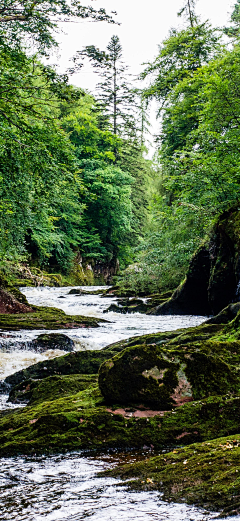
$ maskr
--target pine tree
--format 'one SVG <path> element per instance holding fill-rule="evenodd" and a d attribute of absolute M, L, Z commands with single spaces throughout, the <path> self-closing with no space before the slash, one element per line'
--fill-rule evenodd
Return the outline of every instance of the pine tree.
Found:
<path fill-rule="evenodd" d="M 131 87 L 127 78 L 127 67 L 122 60 L 122 47 L 118 36 L 112 36 L 108 45 L 106 51 L 102 51 L 94 46 L 87 46 L 81 51 L 79 51 L 73 59 L 75 66 L 79 67 L 79 58 L 88 59 L 92 64 L 96 73 L 100 75 L 101 81 L 97 85 L 97 98 L 101 112 L 107 115 L 112 124 L 113 134 L 122 136 L 126 133 L 128 129 L 133 127 L 135 109 L 137 105 L 136 97 L 136 93 Z M 80 67 L 83 65 L 80 62 Z"/>
<path fill-rule="evenodd" d="M 182 8 L 178 13 L 178 15 L 179 17 L 183 15 L 187 18 L 187 20 L 192 28 L 196 25 L 197 21 L 197 18 L 195 12 L 195 0 L 187 0 L 185 4 Z"/>

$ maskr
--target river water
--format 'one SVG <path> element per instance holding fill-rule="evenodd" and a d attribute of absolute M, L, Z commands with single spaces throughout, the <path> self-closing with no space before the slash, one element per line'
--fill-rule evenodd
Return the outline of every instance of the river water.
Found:
<path fill-rule="evenodd" d="M 114 453 L 91 456 L 77 452 L 66 453 L 55 456 L 2 458 L 0 469 L 0 521 L 78 521 L 86 519 L 93 521 L 209 521 L 217 518 L 217 514 L 212 513 L 183 504 L 170 504 L 161 500 L 161 494 L 157 492 L 131 492 L 116 479 L 99 477 L 98 472 L 120 463 L 135 461 L 144 457 L 149 457 L 149 453 L 136 452 Z M 76 350 L 99 349 L 109 344 L 125 338 L 160 331 L 173 330 L 197 325 L 203 322 L 207 317 L 185 316 L 151 316 L 140 314 L 103 313 L 115 299 L 91 295 L 69 295 L 69 288 L 22 288 L 22 292 L 26 295 L 31 304 L 62 308 L 67 314 L 78 314 L 92 316 L 106 319 L 109 322 L 101 324 L 99 328 L 59 330 L 74 339 Z M 44 359 L 65 354 L 59 350 L 50 350 L 44 353 L 31 352 L 29 342 L 44 331 L 33 331 L 10 332 L 0 337 L 1 352 L 0 363 L 0 381 L 15 371 Z M 0 408 L 5 408 L 7 396 L 1 395 Z M 99 289 L 95 287 L 83 287 L 85 291 Z M 239 521 L 238 517 L 230 517 L 229 521 Z"/>

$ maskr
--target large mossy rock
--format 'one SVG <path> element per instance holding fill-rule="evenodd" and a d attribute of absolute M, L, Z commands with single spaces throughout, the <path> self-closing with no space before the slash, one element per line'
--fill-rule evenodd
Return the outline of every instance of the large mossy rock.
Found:
<path fill-rule="evenodd" d="M 192 257 L 186 278 L 183 284 L 176 289 L 170 299 L 164 303 L 156 307 L 152 312 L 152 314 L 161 315 L 170 315 L 175 314 L 179 315 L 184 314 L 203 315 L 207 315 L 211 314 L 211 309 L 208 300 L 208 288 L 210 273 L 210 258 L 208 249 L 204 246 Z"/>
<path fill-rule="evenodd" d="M 206 321 L 206 324 L 227 324 L 232 321 L 236 317 L 240 310 L 240 302 L 235 302 L 237 303 L 232 303 L 222 310 L 215 316 L 211 318 Z"/>
<path fill-rule="evenodd" d="M 140 448 L 153 446 L 157 450 L 211 439 L 221 436 L 237 435 L 239 431 L 240 413 L 240 396 L 214 396 L 198 402 L 187 403 L 173 411 L 162 412 L 156 411 L 154 416 L 147 410 L 130 408 L 121 411 L 115 407 L 110 408 L 105 404 L 102 396 L 96 384 L 89 377 L 82 375 L 71 376 L 51 377 L 44 381 L 35 382 L 31 404 L 26 407 L 4 413 L 0 420 L 0 456 L 7 456 L 19 454 L 39 454 L 79 449 L 92 449 L 127 448 L 131 447 Z M 225 455 L 223 451 L 222 457 L 224 462 Z M 208 472 L 212 470 L 207 467 Z"/>
<path fill-rule="evenodd" d="M 221 215 L 212 232 L 209 241 L 196 252 L 191 261 L 185 281 L 180 285 L 167 302 L 159 305 L 152 313 L 157 315 L 176 314 L 197 314 L 204 315 L 217 314 L 230 303 L 239 301 L 240 293 L 240 208 L 233 208 Z"/>
<path fill-rule="evenodd" d="M 172 349 L 155 345 L 144 345 L 129 347 L 119 354 L 103 363 L 99 371 L 99 386 L 102 393 L 108 403 L 141 404 L 150 405 L 160 410 L 166 410 L 192 400 L 197 400 L 212 395 L 219 395 L 237 391 L 240 387 L 240 380 L 237 367 L 239 363 L 240 347 L 239 341 L 234 343 L 236 365 L 230 365 L 231 351 L 224 352 L 224 346 L 219 342 L 206 342 L 206 345 L 198 344 L 182 345 Z"/>

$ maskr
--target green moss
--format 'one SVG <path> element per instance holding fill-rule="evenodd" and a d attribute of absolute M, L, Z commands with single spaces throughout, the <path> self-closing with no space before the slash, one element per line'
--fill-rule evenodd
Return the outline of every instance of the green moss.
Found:
<path fill-rule="evenodd" d="M 92 270 L 86 269 L 82 267 L 76 262 L 73 266 L 69 274 L 65 275 L 58 273 L 50 273 L 33 265 L 31 266 L 25 263 L 13 263 L 9 261 L 5 261 L 1 267 L 0 284 L 1 286 L 1 276 L 7 281 L 9 285 L 17 287 L 50 286 L 60 287 L 61 286 L 84 285 L 95 285 L 96 283 Z"/>
<path fill-rule="evenodd" d="M 219 438 L 208 443 L 194 444 L 157 457 L 153 457 L 146 461 L 124 466 L 104 473 L 115 477 L 120 476 L 125 479 L 135 478 L 128 483 L 133 489 L 156 489 L 162 491 L 164 500 L 181 501 L 197 504 L 211 509 L 222 510 L 222 514 L 240 514 L 240 462 L 239 458 L 240 448 L 240 435 L 228 436 L 230 437 Z"/>
<path fill-rule="evenodd" d="M 151 346 L 143 345 L 139 346 L 129 347 L 119 354 L 115 355 L 112 359 L 104 362 L 99 371 L 99 386 L 104 396 L 109 403 L 137 403 L 150 404 L 161 409 L 165 410 L 170 408 L 174 405 L 174 401 L 171 396 L 178 384 L 177 372 L 180 368 L 179 360 L 173 362 L 161 353 L 158 346 L 150 345 Z"/>
<path fill-rule="evenodd" d="M 218 436 L 230 435 L 239 431 L 240 411 L 240 397 L 212 397 L 200 402 L 190 403 L 161 415 L 157 415 L 153 417 L 130 417 L 134 410 L 126 417 L 107 408 L 98 387 L 87 379 L 84 383 L 83 377 L 72 377 L 72 384 L 67 376 L 60 379 L 51 378 L 47 379 L 48 393 L 41 402 L 40 393 L 45 393 L 44 388 L 45 382 L 38 382 L 38 387 L 34 387 L 34 396 L 32 405 L 12 412 L 0 419 L 0 456 L 37 452 L 35 453 L 55 452 L 74 449 L 117 448 L 152 446 L 157 450 L 172 446 L 189 444 L 198 441 L 210 440 Z M 81 385 L 86 386 L 85 390 L 70 395 L 67 389 L 68 384 L 75 386 Z"/>
<path fill-rule="evenodd" d="M 226 344 L 209 340 L 201 343 L 194 342 L 178 346 L 173 346 L 171 341 L 167 344 L 159 345 L 153 344 L 128 347 L 110 360 L 104 362 L 99 371 L 99 385 L 102 393 L 109 403 L 138 403 L 149 404 L 161 410 L 165 410 L 174 405 L 178 405 L 189 399 L 200 399 L 210 395 L 220 395 L 229 392 L 238 392 L 240 388 L 240 377 L 238 368 L 240 364 L 240 342 Z"/>
<path fill-rule="evenodd" d="M 105 321 L 102 319 L 97 319 L 90 317 L 85 317 L 78 315 L 74 316 L 70 315 L 66 315 L 63 311 L 56 308 L 31 306 L 34 310 L 32 313 L 8 315 L 0 314 L 0 329 L 6 331 L 10 330 L 33 329 L 63 329 L 85 327 L 98 327 L 98 323 Z"/>
<path fill-rule="evenodd" d="M 200 340 L 206 340 L 211 338 L 216 335 L 221 333 L 224 328 L 224 324 L 202 324 L 202 325 L 195 327 L 180 329 L 172 331 L 168 331 L 157 333 L 150 334 L 134 337 L 117 342 L 109 345 L 106 349 L 113 350 L 117 352 L 121 351 L 127 347 L 144 344 L 144 345 L 155 344 L 160 345 L 169 344 L 177 345 L 181 344 L 185 344 L 193 342 Z"/>
<path fill-rule="evenodd" d="M 60 397 L 71 395 L 88 388 L 92 384 L 97 383 L 97 375 L 89 375 L 76 374 L 65 376 L 56 375 L 48 377 L 43 381 L 30 379 L 23 381 L 12 389 L 9 396 L 9 401 L 15 403 L 28 402 L 30 405 L 50 400 L 54 400 Z"/>

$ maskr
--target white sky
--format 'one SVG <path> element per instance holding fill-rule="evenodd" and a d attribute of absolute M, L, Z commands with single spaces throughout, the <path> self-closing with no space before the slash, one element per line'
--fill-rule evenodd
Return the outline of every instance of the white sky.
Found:
<path fill-rule="evenodd" d="M 103 7 L 108 12 L 117 11 L 117 19 L 121 24 L 120 26 L 99 22 L 94 22 L 81 21 L 77 23 L 65 23 L 61 25 L 64 31 L 57 36 L 60 43 L 58 55 L 51 56 L 51 62 L 59 65 L 59 72 L 63 72 L 71 65 L 69 60 L 78 50 L 87 45 L 95 45 L 104 51 L 113 33 L 119 36 L 123 49 L 123 56 L 125 63 L 129 65 L 129 72 L 137 76 L 143 68 L 141 64 L 153 60 L 157 53 L 158 45 L 167 35 L 170 27 L 176 27 L 181 23 L 177 13 L 186 1 L 183 0 L 84 0 L 83 5 L 92 5 L 96 9 Z M 222 26 L 227 24 L 236 0 L 198 0 L 196 5 L 197 11 L 203 21 L 207 19 L 215 26 Z M 88 64 L 80 72 L 72 76 L 71 83 L 93 92 L 97 81 L 97 76 Z M 157 125 L 153 122 L 153 128 Z"/>

